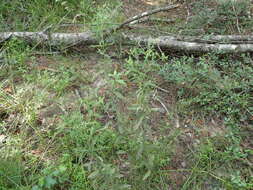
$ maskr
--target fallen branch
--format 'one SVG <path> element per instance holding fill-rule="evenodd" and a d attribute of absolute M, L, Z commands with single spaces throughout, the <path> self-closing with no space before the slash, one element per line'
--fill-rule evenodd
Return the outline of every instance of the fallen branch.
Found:
<path fill-rule="evenodd" d="M 129 45 L 129 42 L 136 44 L 147 45 L 149 44 L 158 47 L 162 49 L 166 49 L 189 52 L 209 52 L 216 51 L 226 53 L 236 53 L 253 52 L 253 36 L 230 36 L 212 36 L 206 40 L 200 37 L 178 36 L 162 36 L 158 37 L 142 36 L 138 36 L 126 34 L 123 34 L 123 45 L 125 44 Z M 29 42 L 33 42 L 53 46 L 74 46 L 81 45 L 88 46 L 93 45 L 97 45 L 100 43 L 96 39 L 93 34 L 89 32 L 79 33 L 54 33 L 48 34 L 41 32 L 4 32 L 0 34 L 0 41 L 8 40 L 13 37 L 20 38 Z M 224 41 L 228 41 L 228 42 L 224 44 Z M 240 43 L 236 40 L 240 40 Z M 210 41 L 212 42 L 210 45 Z"/>
<path fill-rule="evenodd" d="M 149 22 L 154 23 L 159 23 L 157 22 L 164 23 L 168 23 L 166 24 L 172 23 L 176 21 L 175 19 L 166 19 L 152 18 L 147 17 L 147 18 L 139 20 L 137 20 L 133 22 L 132 22 L 128 25 L 131 25 L 143 23 Z"/>
<path fill-rule="evenodd" d="M 213 35 L 209 36 L 174 36 L 168 37 L 171 39 L 175 40 L 191 42 L 208 43 L 214 43 L 225 44 L 223 43 L 232 44 L 253 44 L 253 36 L 251 35 L 218 35 L 214 36 Z"/>
<path fill-rule="evenodd" d="M 179 5 L 170 5 L 168 6 L 159 8 L 151 10 L 152 11 L 147 11 L 133 17 L 129 19 L 128 19 L 121 24 L 117 27 L 114 30 L 116 31 L 120 29 L 129 24 L 135 24 L 135 20 L 137 23 L 139 19 L 140 21 L 140 19 L 145 17 L 148 16 L 155 14 L 159 12 L 163 12 L 166 11 L 179 7 Z"/>
<path fill-rule="evenodd" d="M 209 52 L 214 51 L 224 53 L 234 53 L 253 52 L 253 36 L 249 35 L 228 35 L 206 36 L 199 36 L 195 37 L 189 36 L 161 36 L 157 37 L 143 36 L 142 35 L 136 36 L 127 34 L 123 34 L 123 45 L 125 44 L 129 45 L 129 42 L 135 44 L 148 45 L 150 44 L 159 48 L 160 49 L 166 49 L 189 52 Z M 91 32 L 75 33 L 50 33 L 45 30 L 40 32 L 0 32 L 0 44 L 14 37 L 22 39 L 32 43 L 43 44 L 51 46 L 59 46 L 63 45 L 66 49 L 67 48 L 79 45 L 89 46 L 92 45 L 99 45 L 99 42 Z M 146 17 L 159 12 L 166 11 L 179 7 L 179 5 L 170 5 L 165 7 L 159 8 L 149 11 L 144 12 L 129 19 L 124 22 L 113 29 L 109 31 L 104 31 L 104 39 L 114 31 L 120 30 L 125 26 L 140 22 L 142 18 Z"/>
<path fill-rule="evenodd" d="M 231 53 L 238 53 L 253 52 L 253 44 L 246 44 L 248 43 L 242 44 L 210 44 L 206 43 L 190 42 L 177 40 L 175 37 L 171 36 L 163 36 L 155 38 L 146 36 L 145 36 L 124 35 L 125 39 L 143 45 L 148 45 L 148 44 L 156 46 L 162 49 L 167 49 L 180 51 L 191 52 L 203 52 L 201 53 L 210 52 Z M 226 38 L 226 35 L 222 37 Z M 243 40 L 243 35 L 242 38 Z"/>
<path fill-rule="evenodd" d="M 52 46 L 68 45 L 66 46 L 72 45 L 76 45 L 80 44 L 85 45 L 95 45 L 99 44 L 97 40 L 93 37 L 92 33 L 88 32 L 78 33 L 56 33 L 36 32 L 1 32 L 0 35 L 0 41 L 3 42 L 10 39 L 14 37 L 17 38 L 22 39 L 28 42 L 44 44 Z"/>

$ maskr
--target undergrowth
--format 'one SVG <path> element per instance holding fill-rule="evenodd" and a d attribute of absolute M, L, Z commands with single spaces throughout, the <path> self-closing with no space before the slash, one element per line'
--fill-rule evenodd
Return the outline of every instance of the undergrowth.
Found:
<path fill-rule="evenodd" d="M 252 135 L 253 95 L 252 97 L 253 79 L 252 54 L 234 55 L 222 55 L 215 53 L 200 55 L 166 55 L 151 47 L 143 48 L 135 47 L 123 50 L 119 48 L 119 52 L 126 55 L 125 59 L 112 59 L 109 53 L 112 46 L 104 41 L 101 31 L 112 29 L 115 23 L 122 20 L 121 3 L 117 1 L 58 1 L 37 0 L 32 3 L 27 1 L 5 1 L 0 6 L 0 16 L 1 30 L 40 30 L 51 24 L 62 24 L 67 22 L 86 23 L 102 39 L 98 52 L 93 54 L 81 53 L 37 52 L 38 48 L 26 43 L 19 39 L 12 39 L 3 43 L 1 47 L 0 62 L 0 190 L 51 190 L 68 189 L 72 190 L 85 189 L 89 190 L 102 189 L 131 189 L 135 190 L 146 189 L 229 189 L 253 189 L 252 166 L 253 160 Z M 195 7 L 201 17 L 193 17 L 189 24 L 196 22 L 209 33 L 229 33 L 239 29 L 244 33 L 250 25 L 245 1 L 238 1 L 238 6 L 225 1 L 214 5 L 219 7 L 213 11 L 208 9 L 205 16 L 201 2 L 207 7 L 206 1 L 196 2 Z M 225 19 L 232 21 L 222 26 L 217 24 Z M 238 15 L 242 15 L 237 28 Z M 55 26 L 54 30 L 61 30 Z M 15 15 L 9 17 L 14 11 Z M 208 20 L 207 24 L 202 19 Z"/>
<path fill-rule="evenodd" d="M 253 23 L 251 18 L 253 13 L 251 11 L 252 7 L 251 2 L 246 0 L 238 1 L 232 1 L 228 0 L 222 1 L 224 0 L 218 1 L 214 0 L 210 1 L 204 0 L 200 0 L 202 1 L 195 2 L 191 4 L 192 8 L 192 16 L 189 21 L 186 25 L 186 33 L 198 34 L 202 30 L 202 34 L 229 34 L 242 33 L 246 33 L 250 32 Z"/>
<path fill-rule="evenodd" d="M 118 18 L 116 14 L 118 14 L 115 8 L 120 6 L 120 2 L 113 0 L 109 0 L 106 2 L 87 0 L 83 1 L 75 0 L 65 1 L 67 0 L 36 0 L 32 2 L 21 0 L 23 1 L 15 0 L 13 1 L 2 1 L 0 8 L 0 31 L 42 31 L 48 29 L 51 31 L 60 30 L 60 31 L 64 30 L 64 25 L 72 24 L 83 24 L 82 30 L 87 30 L 90 25 L 96 27 L 96 31 L 97 33 L 102 26 L 113 26 L 113 19 Z M 112 10 L 114 13 L 110 14 Z"/>
<path fill-rule="evenodd" d="M 165 65 L 160 72 L 164 77 L 167 80 L 178 85 L 178 98 L 182 107 L 181 109 L 188 112 L 189 110 L 193 115 L 193 109 L 196 113 L 199 108 L 203 114 L 216 115 L 223 117 L 230 117 L 242 122 L 251 120 L 250 118 L 253 112 L 252 95 L 251 97 L 253 80 L 252 76 L 253 70 L 251 61 L 247 55 L 243 55 L 235 61 L 233 57 L 225 57 L 220 59 L 214 55 L 207 55 L 199 58 L 187 57 L 172 59 L 170 63 Z"/>

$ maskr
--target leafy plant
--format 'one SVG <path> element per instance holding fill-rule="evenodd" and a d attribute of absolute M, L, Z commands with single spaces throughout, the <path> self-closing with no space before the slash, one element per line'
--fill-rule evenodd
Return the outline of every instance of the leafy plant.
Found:
<path fill-rule="evenodd" d="M 59 166 L 59 167 L 55 169 L 53 168 L 47 168 L 42 172 L 43 176 L 39 178 L 38 183 L 39 184 L 34 186 L 33 185 L 32 190 L 41 190 L 54 189 L 55 186 L 56 188 L 56 185 L 59 185 L 65 182 L 66 181 L 66 177 L 64 177 L 64 173 L 65 173 L 67 168 L 64 166 Z"/>
<path fill-rule="evenodd" d="M 240 171 L 235 172 L 237 173 L 231 175 L 231 183 L 233 186 L 233 187 L 241 190 L 242 189 L 251 189 L 253 186 L 253 184 L 252 183 L 248 183 L 243 179 L 242 178 L 241 173 L 240 175 Z"/>

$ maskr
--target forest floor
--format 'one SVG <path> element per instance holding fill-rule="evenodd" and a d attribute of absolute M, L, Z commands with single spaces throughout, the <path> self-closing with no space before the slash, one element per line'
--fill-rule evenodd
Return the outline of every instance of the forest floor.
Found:
<path fill-rule="evenodd" d="M 113 43 L 102 40 L 99 46 L 86 48 L 80 47 L 42 47 L 17 39 L 12 39 L 1 44 L 0 49 L 0 190 L 80 190 L 131 189 L 135 190 L 150 189 L 174 190 L 253 189 L 253 58 L 251 54 L 236 54 L 222 55 L 218 52 L 198 55 L 179 52 L 161 52 L 153 47 L 121 46 L 116 33 Z M 77 32 L 91 30 L 101 37 L 101 31 L 113 27 L 125 19 L 147 10 L 166 5 L 167 1 L 160 0 L 92 1 L 37 0 L 32 3 L 16 0 L 0 4 L 0 31 L 40 31 L 51 25 L 53 31 Z M 181 3 L 179 8 L 168 12 L 159 13 L 151 17 L 153 21 L 132 26 L 130 32 L 159 35 L 166 34 L 208 35 L 213 34 L 252 34 L 252 22 L 249 18 L 252 9 L 246 1 L 240 1 L 235 4 L 227 2 L 200 0 Z M 160 20 L 173 19 L 171 23 L 165 23 Z"/>

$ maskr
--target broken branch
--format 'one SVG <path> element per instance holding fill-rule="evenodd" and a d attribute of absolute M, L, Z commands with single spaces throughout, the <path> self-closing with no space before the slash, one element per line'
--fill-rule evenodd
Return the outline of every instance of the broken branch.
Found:
<path fill-rule="evenodd" d="M 129 19 L 128 19 L 121 24 L 117 27 L 114 30 L 116 31 L 120 29 L 129 24 L 134 24 L 134 21 L 140 20 L 141 18 L 155 14 L 159 12 L 163 12 L 166 11 L 179 7 L 179 5 L 171 5 L 164 7 L 155 9 L 148 11 L 144 12 Z"/>
<path fill-rule="evenodd" d="M 224 53 L 236 53 L 253 52 L 253 36 L 245 35 L 247 36 L 230 35 L 211 36 L 207 39 L 199 37 L 181 36 L 161 36 L 157 37 L 145 36 L 140 35 L 138 36 L 127 34 L 123 34 L 123 45 L 125 44 L 129 45 L 129 42 L 136 44 L 146 45 L 150 44 L 154 46 L 158 47 L 162 49 L 166 49 L 189 52 L 210 52 L 214 51 Z M 54 33 L 48 34 L 41 32 L 2 32 L 0 35 L 0 41 L 4 41 L 8 40 L 13 37 L 20 38 L 29 42 L 33 42 L 53 46 L 73 46 L 82 45 L 87 46 L 94 45 L 98 45 L 99 41 L 95 38 L 93 34 L 89 32 L 77 33 Z"/>

